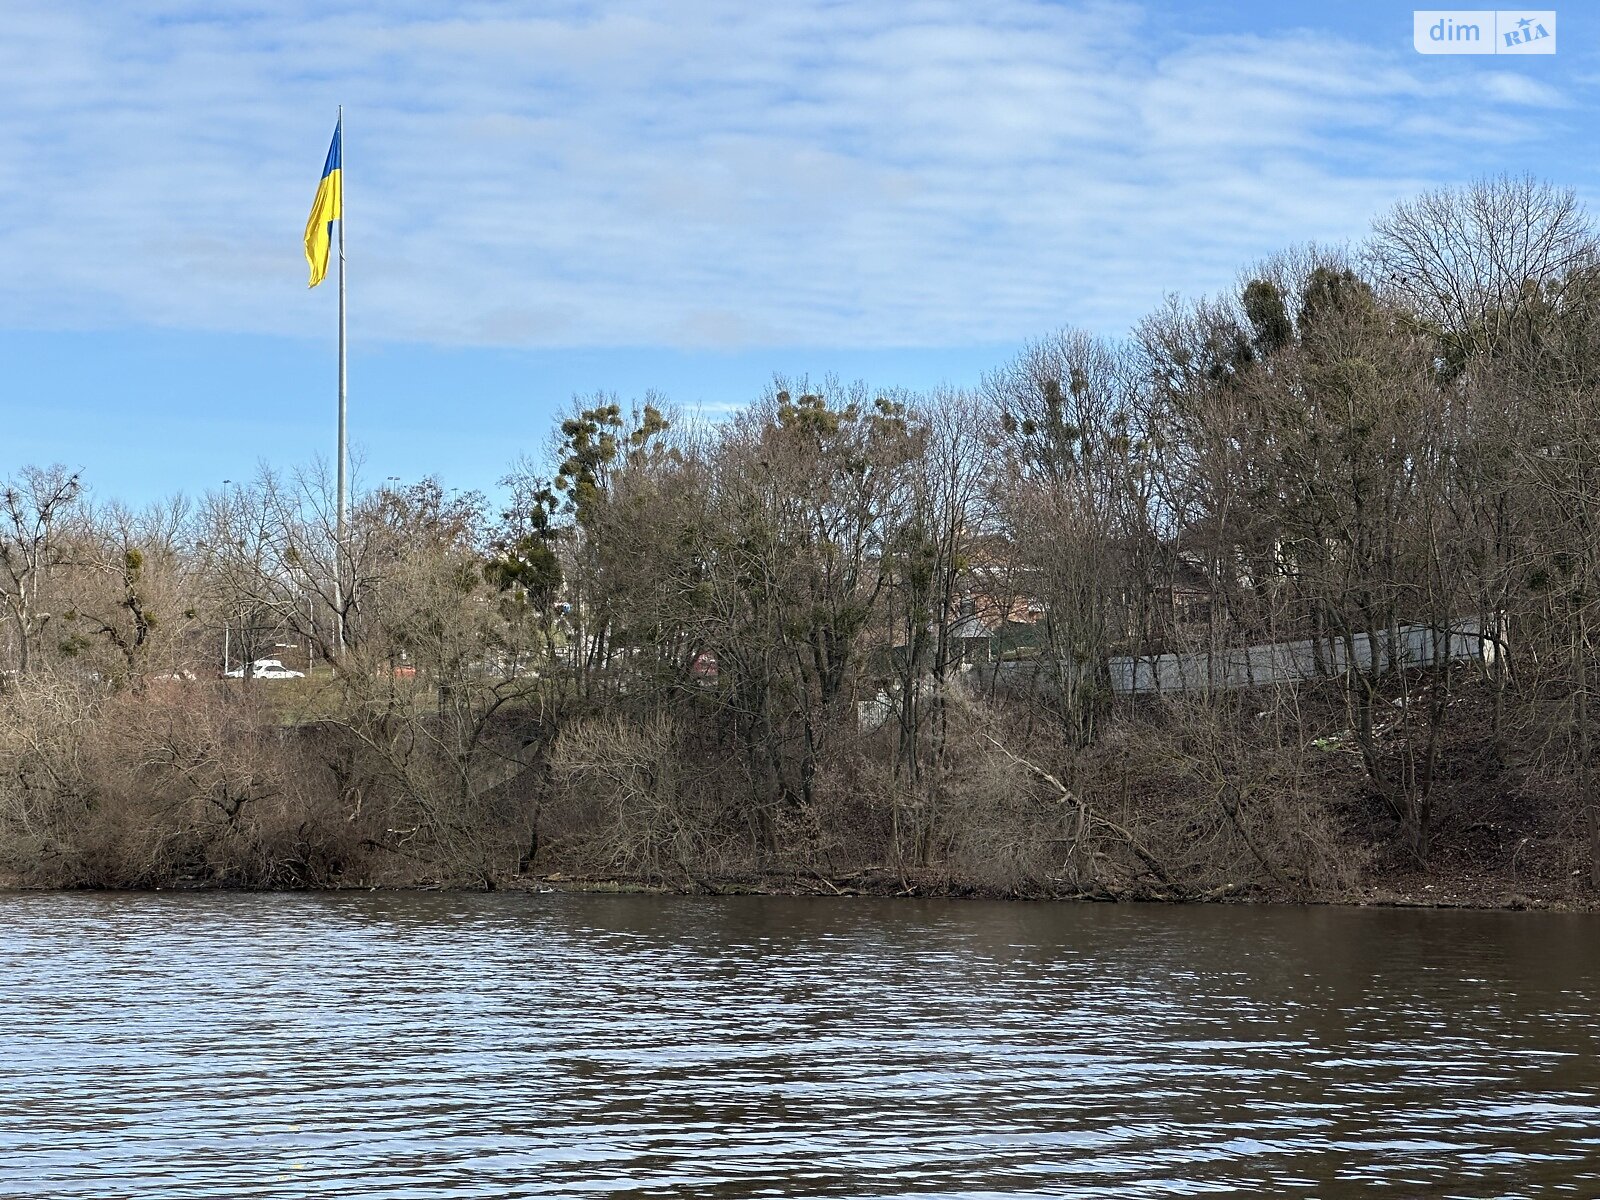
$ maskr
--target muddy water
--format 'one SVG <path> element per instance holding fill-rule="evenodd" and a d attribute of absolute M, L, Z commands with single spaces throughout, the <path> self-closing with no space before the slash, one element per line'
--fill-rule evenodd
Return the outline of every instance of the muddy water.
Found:
<path fill-rule="evenodd" d="M 1579 915 L 635 897 L 378 894 L 321 897 L 157 894 L 0 896 L 0 1197 L 1018 1196 L 1600 1196 L 1600 916 Z"/>

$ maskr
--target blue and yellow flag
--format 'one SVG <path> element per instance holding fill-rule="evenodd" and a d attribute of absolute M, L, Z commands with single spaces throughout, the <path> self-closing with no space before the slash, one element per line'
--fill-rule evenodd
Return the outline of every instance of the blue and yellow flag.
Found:
<path fill-rule="evenodd" d="M 324 279 L 327 269 L 334 220 L 342 220 L 342 173 L 341 166 L 342 117 L 336 128 L 304 235 L 305 254 L 310 270 L 309 286 L 314 287 Z"/>

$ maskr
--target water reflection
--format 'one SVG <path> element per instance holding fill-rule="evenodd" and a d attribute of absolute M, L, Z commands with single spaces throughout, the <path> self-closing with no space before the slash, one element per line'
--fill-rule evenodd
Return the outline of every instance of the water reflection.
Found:
<path fill-rule="evenodd" d="M 0 897 L 0 1196 L 274 1197 L 1000 1195 L 1534 1196 L 1600 1194 L 1600 1111 L 1593 1060 L 1600 918 L 1581 915 L 565 896 L 371 894 L 354 896 L 46 895 Z"/>

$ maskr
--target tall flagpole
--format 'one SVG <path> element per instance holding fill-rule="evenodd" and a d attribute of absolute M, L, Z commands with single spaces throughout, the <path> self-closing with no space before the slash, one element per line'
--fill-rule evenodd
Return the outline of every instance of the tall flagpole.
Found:
<path fill-rule="evenodd" d="M 338 227 L 339 290 L 338 309 L 338 379 L 337 498 L 335 563 L 336 644 L 340 654 L 344 651 L 345 633 L 343 594 L 346 524 L 348 507 L 347 454 L 347 350 L 345 252 L 345 212 L 342 119 L 342 104 L 338 110 L 338 127 L 340 143 L 340 213 Z"/>

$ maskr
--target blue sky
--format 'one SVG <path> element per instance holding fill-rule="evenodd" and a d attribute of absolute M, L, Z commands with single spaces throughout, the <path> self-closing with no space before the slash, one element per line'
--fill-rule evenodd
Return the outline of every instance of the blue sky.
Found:
<path fill-rule="evenodd" d="M 1389 204 L 1424 187 L 1497 171 L 1533 172 L 1597 198 L 1592 130 L 1600 104 L 1600 15 L 1559 7 L 1559 54 L 1528 58 L 1418 56 L 1411 47 L 1412 8 L 1389 4 L 944 2 L 576 3 L 131 0 L 9 0 L 0 63 L 0 475 L 28 462 L 81 466 L 97 495 L 141 501 L 332 453 L 335 287 L 307 291 L 300 239 L 339 103 L 346 105 L 345 179 L 349 218 L 352 437 L 366 482 L 436 473 L 452 486 L 490 487 L 520 453 L 541 451 L 553 414 L 575 394 L 659 392 L 711 415 L 756 396 L 775 374 L 829 374 L 915 389 L 972 384 L 1026 341 L 1067 324 L 1117 334 L 1166 296 L 1228 289 L 1250 261 L 1297 242 L 1354 240 Z"/>

